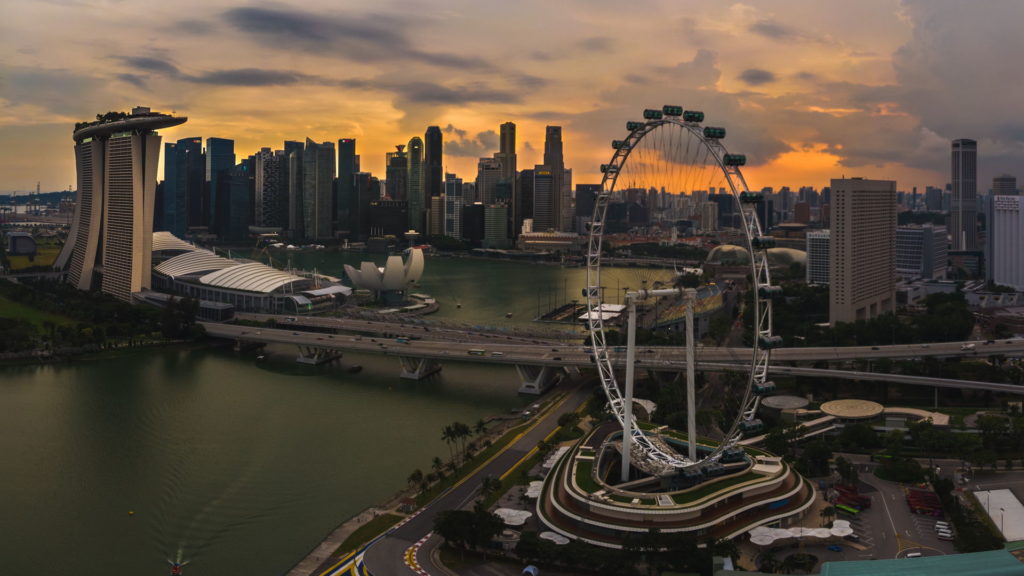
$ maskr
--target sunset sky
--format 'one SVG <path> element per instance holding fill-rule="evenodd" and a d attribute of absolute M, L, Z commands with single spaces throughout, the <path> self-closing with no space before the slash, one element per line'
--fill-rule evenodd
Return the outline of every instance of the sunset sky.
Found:
<path fill-rule="evenodd" d="M 751 187 L 821 185 L 841 175 L 896 179 L 901 190 L 948 182 L 950 139 L 971 138 L 979 140 L 979 191 L 988 190 L 992 176 L 1005 172 L 1024 178 L 1024 1 L 906 0 L 728 2 L 664 0 L 535 0 L 226 2 L 217 0 L 158 2 L 135 0 L 8 0 L 0 3 L 0 191 L 65 189 L 75 183 L 71 134 L 74 122 L 137 105 L 190 117 L 187 125 L 162 131 L 166 141 L 192 136 L 234 138 L 239 158 L 263 147 L 282 148 L 282 140 L 357 138 L 363 168 L 383 178 L 384 154 L 435 124 L 444 128 L 446 168 L 471 181 L 477 158 L 496 152 L 498 125 L 508 120 L 518 124 L 519 168 L 541 162 L 545 124 L 563 125 L 567 167 L 573 168 L 575 183 L 599 182 L 598 165 L 610 158 L 610 140 L 624 136 L 624 124 L 647 107 L 675 104 L 707 113 L 706 124 L 728 127 L 727 147 L 750 158 L 744 172 Z"/>

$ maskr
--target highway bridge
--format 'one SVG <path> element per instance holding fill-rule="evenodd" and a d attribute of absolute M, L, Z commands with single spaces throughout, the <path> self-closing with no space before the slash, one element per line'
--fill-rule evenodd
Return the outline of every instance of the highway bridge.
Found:
<path fill-rule="evenodd" d="M 241 345 L 261 343 L 289 344 L 298 347 L 300 361 L 319 363 L 349 352 L 380 354 L 399 358 L 402 378 L 423 379 L 439 371 L 443 362 L 453 361 L 511 365 L 517 370 L 521 381 L 520 392 L 538 394 L 548 389 L 566 369 L 578 369 L 592 365 L 589 348 L 580 344 L 531 338 L 524 335 L 433 327 L 423 325 L 353 319 L 318 318 L 289 321 L 281 317 L 286 328 L 255 327 L 227 324 L 203 323 L 210 336 L 235 340 Z M 885 381 L 906 384 L 1017 393 L 1024 393 L 1024 386 L 843 369 L 851 361 L 890 358 L 1024 356 L 1024 338 L 1011 340 L 937 343 L 906 345 L 809 348 L 786 348 L 772 351 L 772 373 L 856 380 Z M 639 347 L 636 367 L 657 373 L 677 373 L 685 369 L 685 350 L 681 347 Z M 702 369 L 746 371 L 752 354 L 751 349 L 698 346 L 697 359 Z M 611 350 L 613 364 L 625 367 L 625 350 L 624 346 Z M 794 366 L 798 362 L 825 362 L 838 367 L 829 369 Z"/>

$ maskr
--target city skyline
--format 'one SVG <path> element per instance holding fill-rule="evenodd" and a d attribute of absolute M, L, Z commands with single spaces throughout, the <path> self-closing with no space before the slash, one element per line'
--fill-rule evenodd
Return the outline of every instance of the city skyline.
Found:
<path fill-rule="evenodd" d="M 75 171 L 66 151 L 74 121 L 88 120 L 99 110 L 127 110 L 136 104 L 191 117 L 188 128 L 167 130 L 167 142 L 194 136 L 232 138 L 241 157 L 285 141 L 359 139 L 364 170 L 383 175 L 384 153 L 435 124 L 444 131 L 444 171 L 469 177 L 478 159 L 499 151 L 499 125 L 509 121 L 517 123 L 519 166 L 542 163 L 544 126 L 561 125 L 565 135 L 565 163 L 579 183 L 599 180 L 598 166 L 611 155 L 606 143 L 624 134 L 624 120 L 638 115 L 643 108 L 672 104 L 705 111 L 709 125 L 727 126 L 729 150 L 749 156 L 745 172 L 751 187 L 823 186 L 839 175 L 894 179 L 903 190 L 948 183 L 948 142 L 962 137 L 979 141 L 978 176 L 982 192 L 999 173 L 1020 174 L 1024 161 L 1024 131 L 1020 130 L 1013 96 L 1024 82 L 1006 55 L 1024 49 L 1016 24 L 1024 18 L 1024 4 L 990 1 L 981 9 L 961 3 L 881 0 L 814 10 L 808 2 L 730 4 L 698 2 L 685 5 L 651 0 L 630 9 L 649 18 L 623 19 L 620 8 L 609 3 L 571 2 L 556 6 L 527 2 L 506 6 L 459 2 L 440 7 L 418 2 L 354 5 L 343 12 L 327 4 L 232 5 L 213 2 L 185 2 L 169 13 L 132 0 L 109 7 L 88 2 L 18 3 L 4 7 L 0 96 L 5 111 L 0 117 L 0 191 L 68 188 Z"/>

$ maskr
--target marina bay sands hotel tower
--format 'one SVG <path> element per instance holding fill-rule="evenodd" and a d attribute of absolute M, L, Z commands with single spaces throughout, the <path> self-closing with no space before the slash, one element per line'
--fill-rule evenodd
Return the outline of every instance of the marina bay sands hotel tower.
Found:
<path fill-rule="evenodd" d="M 98 117 L 97 121 L 77 124 L 74 133 L 78 188 L 76 209 L 68 238 L 55 264 L 55 269 L 67 269 L 67 281 L 81 290 L 99 289 L 124 301 L 131 301 L 132 294 L 150 286 L 153 223 L 157 177 L 161 138 L 154 130 L 183 124 L 188 118 L 155 113 L 144 107 L 135 107 L 130 114 L 112 113 Z"/>

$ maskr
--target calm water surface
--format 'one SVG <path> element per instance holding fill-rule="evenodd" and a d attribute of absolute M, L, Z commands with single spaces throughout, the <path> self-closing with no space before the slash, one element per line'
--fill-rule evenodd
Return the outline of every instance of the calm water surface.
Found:
<path fill-rule="evenodd" d="M 480 418 L 522 407 L 534 398 L 517 396 L 518 382 L 511 368 L 464 364 L 447 364 L 440 376 L 425 382 L 402 381 L 395 358 L 347 356 L 339 366 L 308 367 L 296 365 L 291 347 L 271 347 L 268 362 L 256 363 L 253 355 L 215 349 L 154 349 L 57 365 L 0 368 L 0 573 L 57 575 L 166 574 L 166 559 L 181 554 L 192 561 L 188 575 L 283 574 L 340 522 L 402 489 L 412 469 L 429 470 L 432 457 L 448 455 L 440 436 L 441 427 L 457 420 L 471 424 Z M 585 269 L 462 259 L 429 258 L 420 290 L 435 295 L 443 306 L 436 319 L 500 326 L 523 325 L 541 311 L 578 296 L 585 283 Z M 341 275 L 341 263 L 359 261 L 363 255 L 315 253 L 293 255 L 295 265 Z M 610 270 L 603 282 L 609 290 L 638 285 L 650 271 Z M 355 362 L 365 367 L 359 375 L 348 374 L 344 367 Z"/>

